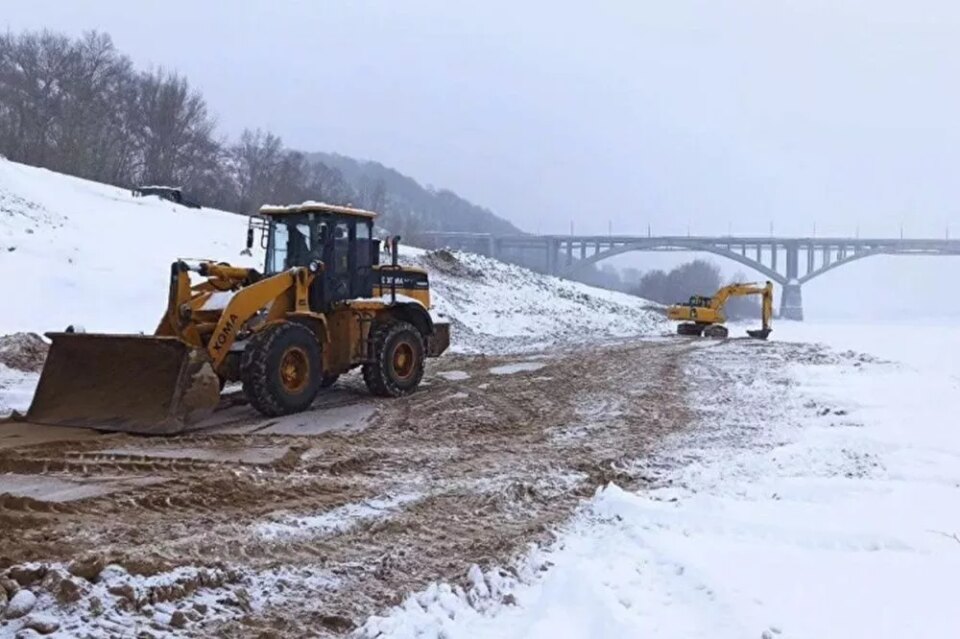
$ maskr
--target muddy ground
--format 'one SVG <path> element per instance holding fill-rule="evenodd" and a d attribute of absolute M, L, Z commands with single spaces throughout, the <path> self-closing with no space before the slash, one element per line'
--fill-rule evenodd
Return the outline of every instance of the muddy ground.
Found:
<path fill-rule="evenodd" d="M 697 426 L 686 397 L 693 383 L 687 364 L 704 346 L 703 342 L 666 339 L 514 358 L 447 357 L 431 362 L 422 391 L 398 400 L 372 400 L 354 375 L 341 380 L 309 413 L 277 420 L 259 419 L 235 392 L 213 422 L 185 436 L 156 438 L 0 423 L 0 571 L 0 600 L 27 589 L 39 596 L 33 614 L 58 625 L 64 636 L 173 636 L 284 637 L 348 635 L 367 619 L 437 580 L 463 584 L 470 565 L 505 566 L 532 542 L 544 542 L 597 487 L 612 481 L 629 490 L 662 481 L 655 465 L 629 471 L 667 436 Z M 0 634 L 24 626 L 22 619 L 0 625 Z"/>

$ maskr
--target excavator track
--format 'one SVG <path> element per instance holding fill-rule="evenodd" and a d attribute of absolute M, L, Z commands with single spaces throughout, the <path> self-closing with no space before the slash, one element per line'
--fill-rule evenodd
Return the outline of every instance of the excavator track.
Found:
<path fill-rule="evenodd" d="M 677 325 L 677 334 L 685 336 L 694 336 L 698 337 L 702 335 L 705 327 L 703 325 L 690 322 L 687 322 Z"/>

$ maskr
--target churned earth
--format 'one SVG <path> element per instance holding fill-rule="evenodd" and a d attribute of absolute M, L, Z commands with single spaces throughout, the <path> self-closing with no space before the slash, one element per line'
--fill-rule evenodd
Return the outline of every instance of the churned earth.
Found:
<path fill-rule="evenodd" d="M 1 556 L 10 596 L 27 589 L 40 598 L 33 609 L 57 619 L 61 633 L 104 637 L 122 627 L 153 635 L 293 636 L 349 633 L 375 614 L 435 580 L 463 580 L 469 567 L 502 565 L 531 543 L 546 542 L 582 499 L 612 480 L 626 489 L 657 481 L 655 476 L 633 476 L 626 470 L 668 434 L 690 427 L 683 362 L 699 346 L 686 340 L 616 342 L 597 348 L 521 357 L 448 356 L 431 365 L 423 389 L 410 397 L 386 401 L 370 399 L 358 379 L 348 377 L 322 398 L 312 412 L 277 420 L 257 418 L 237 393 L 228 397 L 218 423 L 178 437 L 152 438 L 6 423 L 0 426 L 0 523 L 6 533 Z M 8 619 L 7 628 L 24 623 Z"/>

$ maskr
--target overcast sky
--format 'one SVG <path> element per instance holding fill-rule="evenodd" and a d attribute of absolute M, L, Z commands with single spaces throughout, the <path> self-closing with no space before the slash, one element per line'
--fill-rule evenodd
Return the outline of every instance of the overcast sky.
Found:
<path fill-rule="evenodd" d="M 129 0 L 3 0 L 0 25 L 15 30 L 44 27 L 73 34 L 92 29 L 105 30 L 138 65 L 179 69 L 204 93 L 225 134 L 235 135 L 245 127 L 263 127 L 280 134 L 289 146 L 378 160 L 437 187 L 448 187 L 533 232 L 591 232 L 645 232 L 649 223 L 654 233 L 774 233 L 897 236 L 944 236 L 952 219 L 954 237 L 960 237 L 960 4 L 946 1 L 814 0 L 531 2 L 420 0 L 265 1 Z M 923 272 L 936 275 L 943 268 L 927 263 Z"/>
<path fill-rule="evenodd" d="M 0 22 L 12 30 L 46 27 L 71 33 L 96 28 L 107 32 L 139 64 L 179 69 L 203 92 L 227 134 L 258 126 L 278 132 L 290 146 L 377 159 L 432 185 L 448 187 L 533 231 L 567 232 L 571 220 L 582 231 L 646 231 L 710 233 L 747 232 L 787 234 L 830 233 L 896 235 L 902 222 L 908 234 L 943 236 L 952 217 L 960 234 L 960 184 L 955 175 L 960 153 L 960 4 L 949 2 L 871 0 L 596 2 L 303 1 L 5 0 Z"/>

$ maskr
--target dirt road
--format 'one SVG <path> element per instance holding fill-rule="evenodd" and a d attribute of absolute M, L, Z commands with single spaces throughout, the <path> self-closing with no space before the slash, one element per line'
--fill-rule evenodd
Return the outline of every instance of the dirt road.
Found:
<path fill-rule="evenodd" d="M 430 367 L 423 389 L 410 398 L 382 401 L 370 399 L 356 378 L 345 378 L 308 413 L 279 420 L 260 420 L 235 396 L 213 425 L 183 437 L 148 438 L 0 424 L 0 565 L 18 585 L 39 595 L 36 609 L 55 615 L 61 631 L 74 636 L 343 636 L 369 617 L 436 580 L 462 582 L 470 565 L 504 566 L 531 542 L 548 540 L 552 529 L 569 517 L 579 501 L 610 480 L 630 489 L 658 478 L 623 471 L 629 463 L 644 457 L 666 434 L 688 428 L 692 419 L 685 400 L 684 360 L 703 345 L 677 339 L 609 345 L 603 348 L 521 358 L 443 357 Z M 8 580 L 8 596 L 17 588 Z"/>

